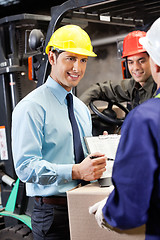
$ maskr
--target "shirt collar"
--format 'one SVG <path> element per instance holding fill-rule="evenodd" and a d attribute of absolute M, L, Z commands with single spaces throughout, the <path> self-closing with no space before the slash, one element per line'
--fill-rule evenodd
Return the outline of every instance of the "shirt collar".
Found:
<path fill-rule="evenodd" d="M 139 89 L 138 87 L 139 90 L 144 89 L 147 93 L 152 91 L 153 86 L 154 82 L 153 78 L 152 77 L 151 75 L 147 80 L 143 86 L 142 88 L 142 85 Z M 134 86 L 133 84 L 134 88 L 137 88 L 137 82 L 132 78 L 134 81 Z"/>
<path fill-rule="evenodd" d="M 143 87 L 143 89 L 147 92 L 151 92 L 153 87 L 154 81 L 151 75 L 147 80 Z"/>
<path fill-rule="evenodd" d="M 64 104 L 66 97 L 68 93 L 72 93 L 72 90 L 69 92 L 65 90 L 62 86 L 49 76 L 48 76 L 47 80 L 45 84 L 47 86 L 51 89 L 51 91 L 53 94 L 61 104 Z"/>

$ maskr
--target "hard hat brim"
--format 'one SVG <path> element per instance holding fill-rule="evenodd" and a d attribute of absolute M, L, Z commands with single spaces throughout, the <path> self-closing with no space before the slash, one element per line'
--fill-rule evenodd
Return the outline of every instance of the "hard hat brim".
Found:
<path fill-rule="evenodd" d="M 73 49 L 74 48 L 70 49 L 66 49 L 66 51 L 64 48 L 64 51 L 74 53 L 80 55 L 94 57 L 98 56 L 93 52 L 91 52 L 84 49 L 77 49 L 79 48 Z"/>
<path fill-rule="evenodd" d="M 78 48 L 80 49 L 76 48 L 69 48 L 65 49 L 60 49 L 60 50 L 73 53 L 80 55 L 92 57 L 96 57 L 97 55 L 93 52 L 88 51 L 84 49 Z M 47 46 L 46 49 L 46 53 L 48 54 L 50 50 L 50 46 Z"/>
<path fill-rule="evenodd" d="M 138 54 L 139 53 L 143 53 L 147 51 L 144 49 L 138 49 L 140 50 L 133 51 L 131 52 L 130 50 L 130 54 L 126 54 L 122 55 L 122 59 L 123 58 L 127 57 Z"/>
<path fill-rule="evenodd" d="M 147 38 L 148 37 L 143 37 L 139 39 L 139 42 L 142 46 L 143 44 L 143 46 L 146 50 L 150 56 L 159 67 L 160 65 L 160 61 L 158 61 L 158 59 L 157 52 L 153 48 L 149 42 Z M 154 55 L 153 53 L 154 51 Z"/>

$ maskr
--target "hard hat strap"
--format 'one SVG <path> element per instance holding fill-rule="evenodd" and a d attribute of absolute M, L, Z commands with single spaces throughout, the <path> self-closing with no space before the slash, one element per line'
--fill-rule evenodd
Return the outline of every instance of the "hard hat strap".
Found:
<path fill-rule="evenodd" d="M 52 52 L 57 51 L 59 53 L 65 52 L 63 51 L 65 50 L 61 50 L 55 47 L 51 47 L 51 50 Z"/>

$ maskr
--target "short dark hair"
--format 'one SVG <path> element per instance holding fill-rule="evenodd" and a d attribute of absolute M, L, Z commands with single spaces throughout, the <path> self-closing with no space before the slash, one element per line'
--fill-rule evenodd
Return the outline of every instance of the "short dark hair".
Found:
<path fill-rule="evenodd" d="M 146 53 L 148 56 L 149 58 L 149 55 L 147 51 L 142 52 L 140 53 Z M 126 56 L 126 61 L 127 59 L 127 58 L 130 56 Z M 135 55 L 134 53 L 133 55 Z"/>
<path fill-rule="evenodd" d="M 63 52 L 65 51 L 58 49 L 54 49 L 52 46 L 51 50 L 54 54 L 55 52 L 56 58 L 57 59 L 59 55 Z"/>

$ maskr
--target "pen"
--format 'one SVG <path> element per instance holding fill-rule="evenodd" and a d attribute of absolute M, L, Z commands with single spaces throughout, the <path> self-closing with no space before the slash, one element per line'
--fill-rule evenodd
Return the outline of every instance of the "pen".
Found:
<path fill-rule="evenodd" d="M 109 158 L 106 160 L 110 161 L 114 161 L 114 159 Z"/>
<path fill-rule="evenodd" d="M 90 160 L 91 159 L 97 158 L 97 156 L 89 156 Z"/>
<path fill-rule="evenodd" d="M 94 159 L 98 157 L 99 156 L 90 156 L 89 155 L 90 159 Z M 106 160 L 110 161 L 114 161 L 114 159 L 109 158 Z"/>

